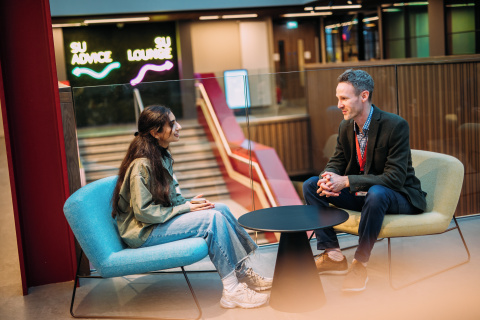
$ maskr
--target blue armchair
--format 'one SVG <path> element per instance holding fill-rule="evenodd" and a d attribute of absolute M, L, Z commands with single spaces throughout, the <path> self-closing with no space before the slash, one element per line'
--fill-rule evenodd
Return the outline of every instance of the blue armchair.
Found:
<path fill-rule="evenodd" d="M 83 187 L 70 196 L 64 206 L 64 212 L 68 222 L 83 252 L 95 268 L 100 278 L 106 278 L 145 273 L 179 267 L 181 268 L 199 312 L 198 320 L 203 314 L 192 287 L 183 266 L 192 264 L 206 257 L 208 253 L 207 243 L 201 238 L 186 239 L 165 244 L 150 247 L 133 249 L 127 247 L 123 242 L 118 232 L 116 223 L 111 216 L 111 199 L 118 176 L 114 176 L 98 180 Z M 70 312 L 73 317 L 84 318 L 96 318 L 99 316 L 86 316 L 76 315 L 73 310 L 76 290 L 80 278 L 89 276 L 80 276 L 78 267 L 71 301 Z"/>

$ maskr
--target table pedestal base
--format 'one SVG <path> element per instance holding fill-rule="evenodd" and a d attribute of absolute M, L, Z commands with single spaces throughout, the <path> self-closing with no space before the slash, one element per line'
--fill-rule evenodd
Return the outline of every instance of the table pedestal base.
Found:
<path fill-rule="evenodd" d="M 280 311 L 297 313 L 315 310 L 322 306 L 326 301 L 320 278 L 316 269 L 311 248 L 306 232 L 296 232 L 292 233 L 282 233 L 281 235 L 274 273 L 274 277 L 269 306 Z"/>

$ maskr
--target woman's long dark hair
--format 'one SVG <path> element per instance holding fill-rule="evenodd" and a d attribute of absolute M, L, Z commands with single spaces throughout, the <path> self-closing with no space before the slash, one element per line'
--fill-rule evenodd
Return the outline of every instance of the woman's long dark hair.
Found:
<path fill-rule="evenodd" d="M 118 180 L 114 192 L 112 200 L 112 217 L 116 217 L 118 202 L 120 198 L 119 192 L 125 177 L 126 172 L 132 162 L 138 158 L 147 158 L 150 162 L 152 173 L 152 195 L 155 202 L 166 206 L 170 206 L 169 190 L 170 176 L 162 164 L 162 158 L 169 156 L 167 150 L 159 145 L 158 140 L 153 137 L 150 133 L 151 129 L 161 133 L 166 125 L 172 128 L 174 123 L 170 121 L 171 110 L 165 106 L 153 105 L 145 108 L 140 115 L 138 122 L 138 132 L 135 133 L 135 137 L 131 143 L 119 169 Z"/>

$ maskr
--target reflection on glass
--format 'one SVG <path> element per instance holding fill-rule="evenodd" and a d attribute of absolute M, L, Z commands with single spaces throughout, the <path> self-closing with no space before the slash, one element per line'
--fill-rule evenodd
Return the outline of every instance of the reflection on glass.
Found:
<path fill-rule="evenodd" d="M 230 109 L 236 109 L 249 108 L 251 104 L 248 73 L 246 69 L 239 70 L 230 70 L 224 71 L 224 84 L 226 100 L 227 104 Z"/>
<path fill-rule="evenodd" d="M 219 78 L 143 83 L 136 86 L 143 105 L 164 104 L 171 107 L 182 126 L 180 142 L 170 146 L 175 158 L 175 169 L 181 189 L 186 197 L 202 193 L 208 198 L 227 203 L 237 216 L 248 211 L 265 207 L 302 203 L 302 183 L 309 177 L 320 173 L 335 149 L 337 130 L 343 116 L 337 107 L 337 99 L 335 95 L 336 79 L 344 68 L 325 68 L 300 72 L 249 75 L 250 108 L 233 110 L 228 107 L 223 78 Z M 447 65 L 442 63 L 419 65 L 382 65 L 363 67 L 375 80 L 373 103 L 383 110 L 398 114 L 407 120 L 410 126 L 410 143 L 412 148 L 450 154 L 460 159 L 465 164 L 465 181 L 456 215 L 480 212 L 480 187 L 478 181 L 480 166 L 479 146 L 480 142 L 480 117 L 474 93 L 480 91 L 474 70 L 479 62 L 468 62 Z M 87 182 L 109 175 L 114 175 L 129 143 L 133 137 L 138 101 L 130 84 L 105 86 L 73 88 L 80 152 Z M 262 241 L 274 241 L 275 236 L 261 235 Z"/>
<path fill-rule="evenodd" d="M 476 12 L 475 5 L 477 6 L 480 4 L 469 3 L 465 3 L 462 5 L 447 5 L 445 9 L 446 19 L 447 43 L 447 53 L 452 55 L 463 54 L 475 54 L 475 34 L 480 32 L 475 26 L 475 16 Z"/>
<path fill-rule="evenodd" d="M 430 56 L 429 55 L 428 6 L 425 4 L 420 4 L 416 6 L 402 6 L 383 9 L 385 39 L 386 49 L 386 58 L 426 57 Z"/>

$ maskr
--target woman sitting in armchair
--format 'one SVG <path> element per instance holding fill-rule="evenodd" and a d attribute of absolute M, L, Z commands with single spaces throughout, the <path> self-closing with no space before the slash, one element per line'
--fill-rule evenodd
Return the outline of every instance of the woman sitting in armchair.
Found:
<path fill-rule="evenodd" d="M 173 160 L 168 148 L 171 143 L 179 140 L 181 127 L 169 108 L 162 106 L 149 106 L 141 113 L 138 123 L 138 129 L 119 170 L 119 178 L 114 192 L 112 216 L 116 219 L 120 234 L 124 242 L 131 248 L 147 247 L 193 237 L 203 237 L 207 243 L 209 255 L 221 278 L 224 287 L 220 305 L 225 308 L 254 308 L 265 304 L 268 300 L 268 295 L 256 291 L 271 289 L 272 279 L 260 276 L 244 263 L 257 246 L 247 233 L 238 223 L 227 206 L 202 199 L 200 194 L 190 200 L 186 200 L 179 191 L 178 184 L 173 174 Z"/>

